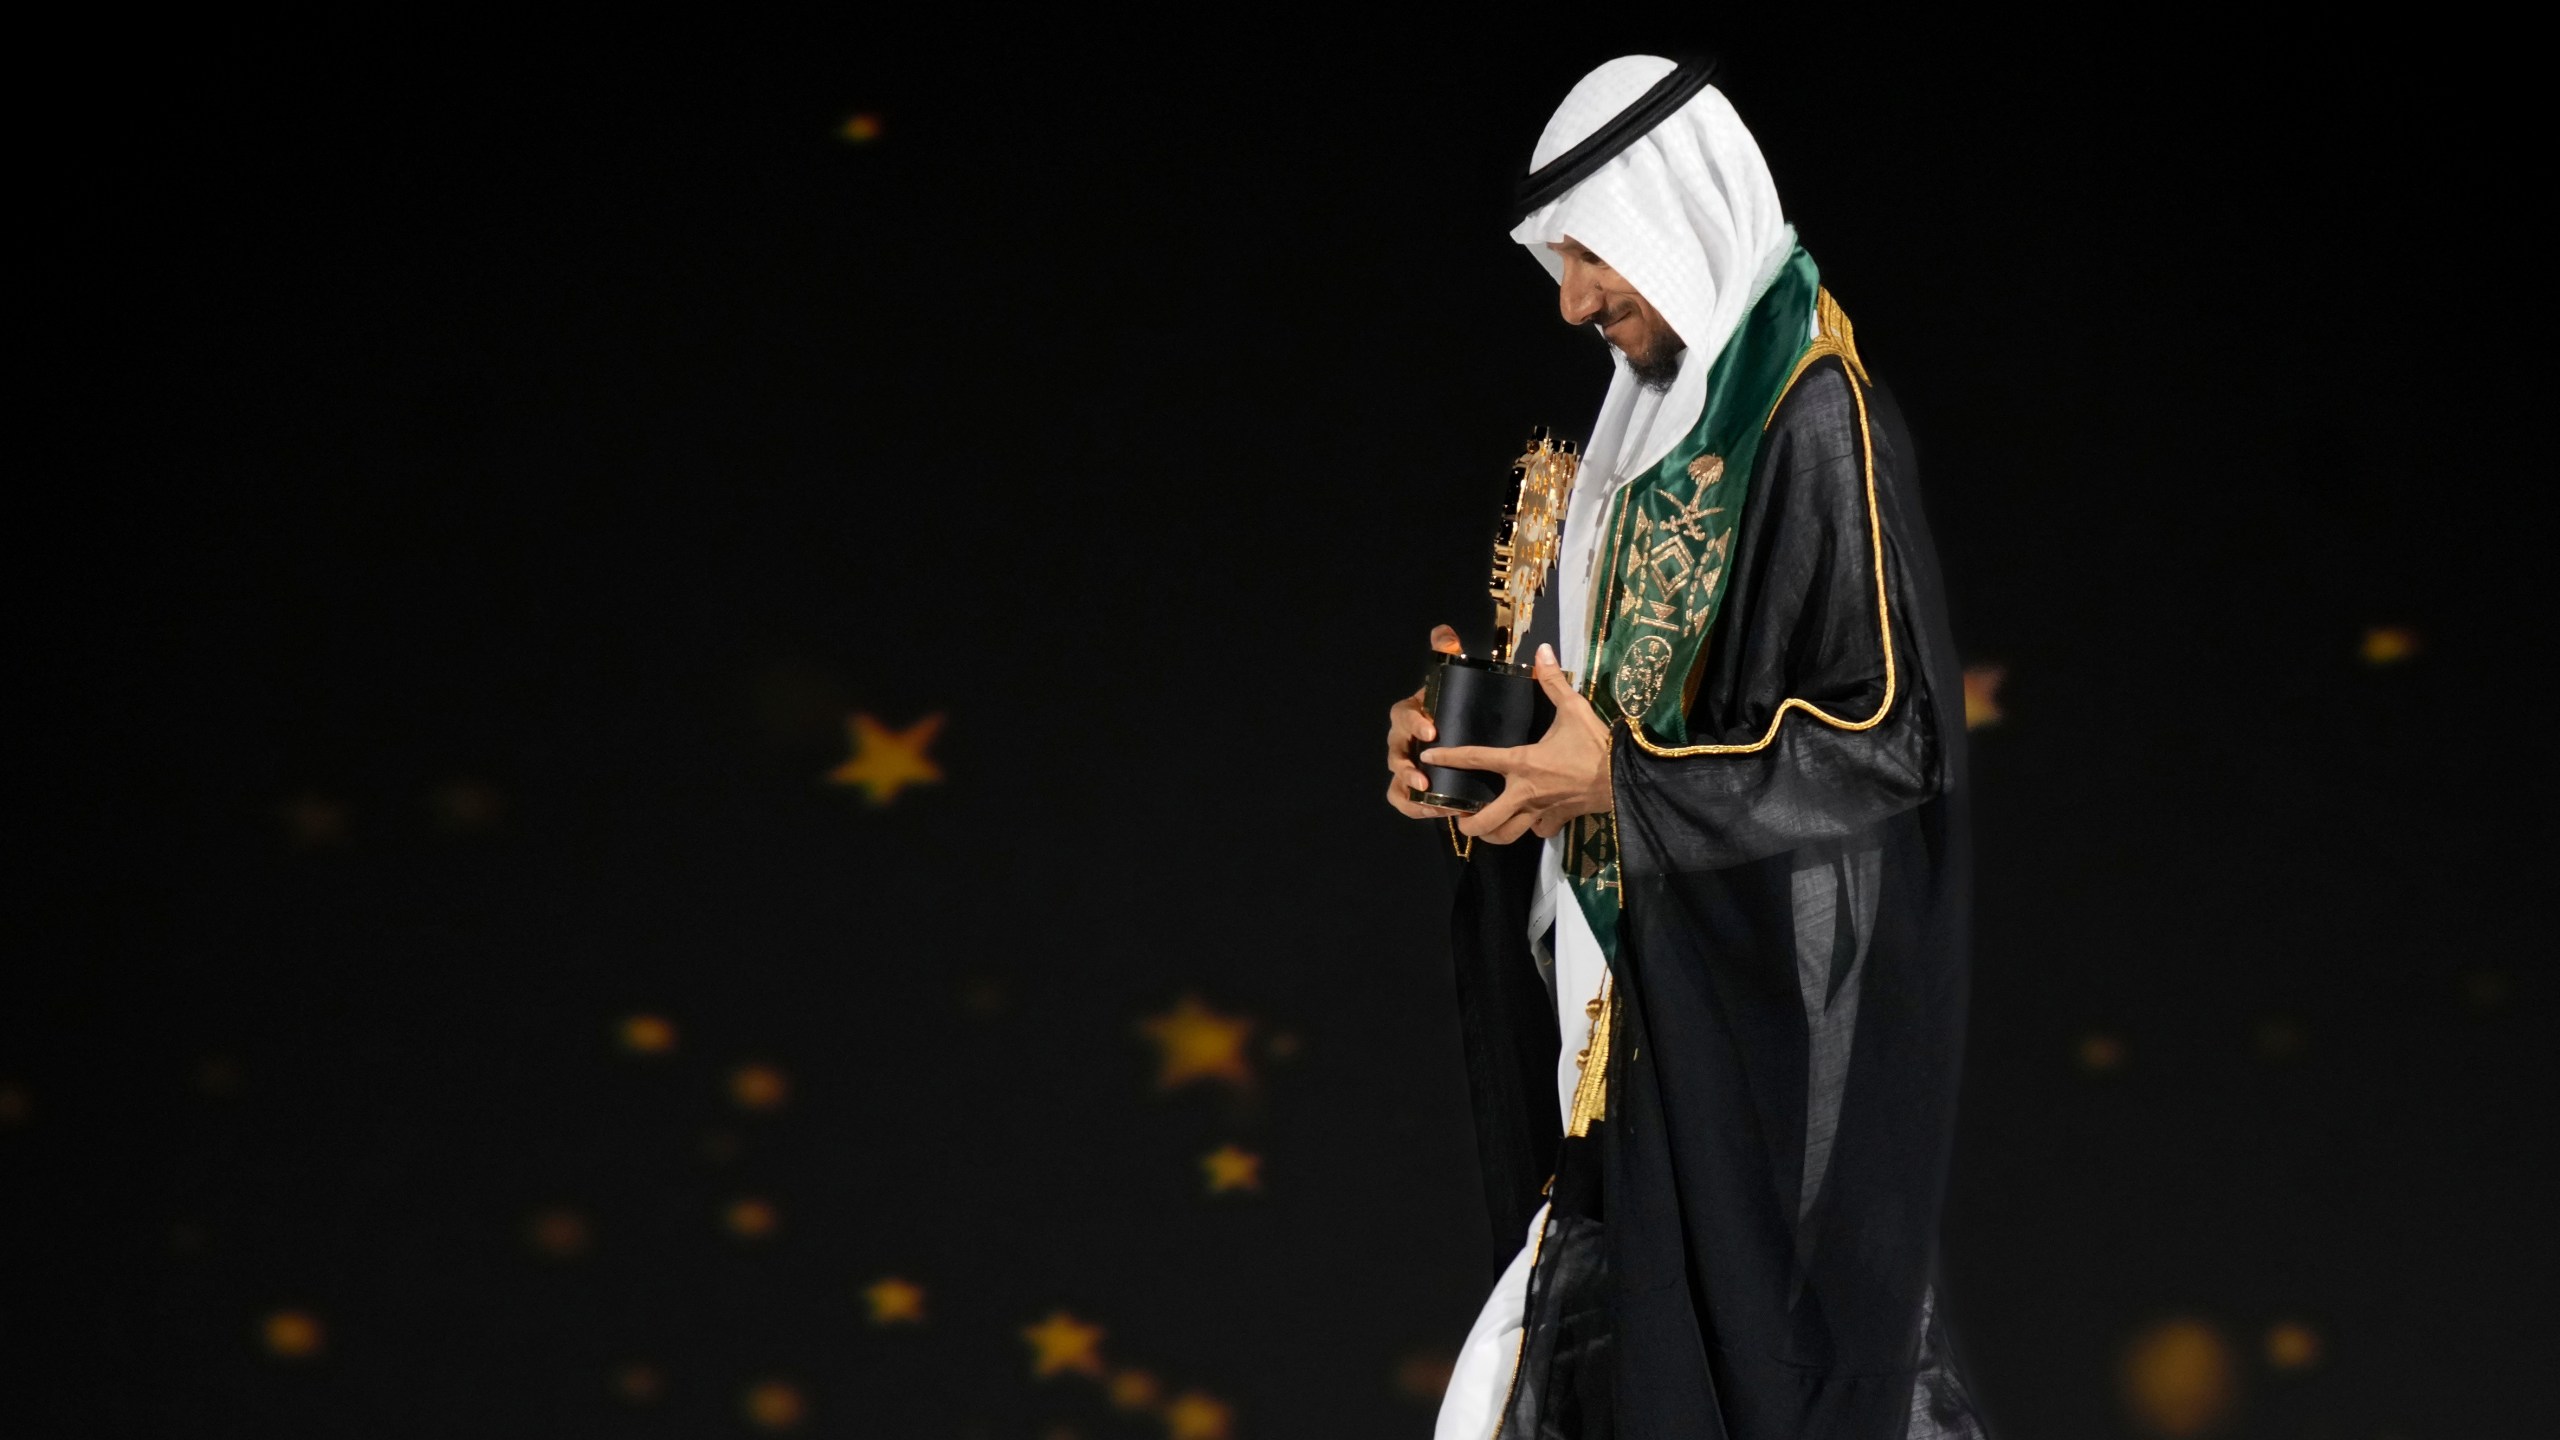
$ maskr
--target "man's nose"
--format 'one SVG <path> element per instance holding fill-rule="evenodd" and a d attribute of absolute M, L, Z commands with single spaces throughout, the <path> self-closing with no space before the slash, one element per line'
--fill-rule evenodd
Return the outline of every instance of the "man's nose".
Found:
<path fill-rule="evenodd" d="M 1559 308 L 1562 319 L 1569 325 L 1578 326 L 1589 323 L 1600 313 L 1602 306 L 1596 287 L 1566 285 L 1559 290 Z"/>

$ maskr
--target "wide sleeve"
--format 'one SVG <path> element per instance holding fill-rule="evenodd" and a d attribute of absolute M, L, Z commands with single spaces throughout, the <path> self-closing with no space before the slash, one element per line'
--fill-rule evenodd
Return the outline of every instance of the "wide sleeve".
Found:
<path fill-rule="evenodd" d="M 1621 843 L 1628 874 L 1721 868 L 1860 831 L 1929 799 L 1948 785 L 1939 702 L 1914 619 L 1913 572 L 1935 574 L 1931 559 L 1906 553 L 1927 539 L 1900 534 L 1896 470 L 1907 452 L 1898 433 L 1878 435 L 1877 417 L 1840 364 L 1822 362 L 1806 373 L 1779 407 L 1753 469 L 1724 607 L 1689 680 L 1685 743 L 1614 727 L 1612 762 Z"/>

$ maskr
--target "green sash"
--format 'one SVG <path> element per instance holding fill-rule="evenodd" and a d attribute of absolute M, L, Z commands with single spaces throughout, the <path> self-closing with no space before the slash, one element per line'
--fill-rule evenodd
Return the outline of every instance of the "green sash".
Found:
<path fill-rule="evenodd" d="M 1725 593 L 1732 543 L 1765 426 L 1809 346 L 1819 291 L 1819 271 L 1807 252 L 1797 247 L 1713 363 L 1700 422 L 1648 473 L 1628 481 L 1604 518 L 1605 561 L 1594 589 L 1584 692 L 1605 721 L 1639 725 L 1666 745 L 1687 744 L 1687 687 Z M 1623 894 L 1613 811 L 1580 817 L 1563 831 L 1566 874 L 1604 952 L 1614 960 Z"/>

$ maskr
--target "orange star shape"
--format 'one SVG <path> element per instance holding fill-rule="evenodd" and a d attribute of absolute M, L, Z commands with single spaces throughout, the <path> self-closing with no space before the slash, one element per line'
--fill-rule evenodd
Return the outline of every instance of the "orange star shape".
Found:
<path fill-rule="evenodd" d="M 1193 1391 L 1180 1396 L 1169 1404 L 1164 1413 L 1170 1440 L 1231 1440 L 1233 1416 L 1231 1408 L 1203 1392 Z"/>
<path fill-rule="evenodd" d="M 1224 1016 L 1210 1009 L 1195 996 L 1185 995 L 1169 1013 L 1143 1020 L 1138 1028 L 1161 1048 L 1161 1063 L 1157 1083 L 1159 1090 L 1170 1090 L 1201 1079 L 1223 1080 L 1241 1087 L 1251 1085 L 1252 1077 L 1245 1046 L 1255 1022 L 1248 1018 Z"/>
<path fill-rule="evenodd" d="M 1142 1370 L 1131 1369 L 1119 1372 L 1111 1378 L 1107 1396 L 1116 1408 L 1127 1411 L 1145 1411 L 1161 1403 L 1161 1384 L 1154 1375 Z"/>
<path fill-rule="evenodd" d="M 1044 1378 L 1070 1372 L 1099 1377 L 1105 1372 L 1098 1348 L 1105 1333 L 1103 1328 L 1081 1322 L 1061 1309 L 1035 1325 L 1027 1327 L 1020 1333 L 1033 1350 L 1033 1377 Z"/>
<path fill-rule="evenodd" d="M 262 1328 L 266 1348 L 275 1357 L 291 1360 L 308 1359 L 324 1349 L 325 1333 L 321 1322 L 309 1313 L 297 1310 L 277 1311 L 266 1318 Z"/>
<path fill-rule="evenodd" d="M 925 1290 L 901 1277 L 884 1277 L 862 1291 L 869 1306 L 871 1323 L 876 1326 L 899 1324 L 921 1324 L 925 1318 L 924 1306 Z"/>
<path fill-rule="evenodd" d="M 1997 664 L 1967 666 L 1962 675 L 1964 693 L 1966 729 L 1972 730 L 1995 724 L 2003 718 L 2003 712 L 1997 702 L 1997 693 L 2005 677 L 2005 667 Z"/>
<path fill-rule="evenodd" d="M 2381 666 L 2402 662 L 2417 654 L 2421 647 L 2420 638 L 2414 629 L 2404 626 L 2378 626 L 2367 630 L 2360 649 L 2368 665 Z"/>
<path fill-rule="evenodd" d="M 1203 1156 L 1200 1162 L 1206 1176 L 1208 1193 L 1215 1194 L 1237 1191 L 1259 1192 L 1261 1188 L 1260 1169 L 1263 1157 L 1229 1143 Z"/>
<path fill-rule="evenodd" d="M 945 721 L 940 712 L 930 714 L 903 730 L 892 730 L 867 713 L 856 713 L 848 719 L 848 735 L 853 754 L 826 776 L 830 783 L 863 789 L 871 805 L 886 805 L 909 785 L 937 783 L 943 778 L 939 767 L 924 753 Z"/>

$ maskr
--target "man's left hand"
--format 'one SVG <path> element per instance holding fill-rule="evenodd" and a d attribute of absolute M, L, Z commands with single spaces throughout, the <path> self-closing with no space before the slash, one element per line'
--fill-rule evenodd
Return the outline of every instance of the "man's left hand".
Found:
<path fill-rule="evenodd" d="M 1498 773 L 1504 777 L 1504 790 L 1492 802 L 1457 824 L 1461 834 L 1506 844 L 1528 833 L 1550 838 L 1572 819 L 1612 808 L 1609 729 L 1586 699 L 1574 690 L 1549 645 L 1539 646 L 1532 672 L 1556 710 L 1554 722 L 1540 741 L 1519 747 L 1461 746 L 1429 749 L 1418 757 L 1426 763 Z"/>

